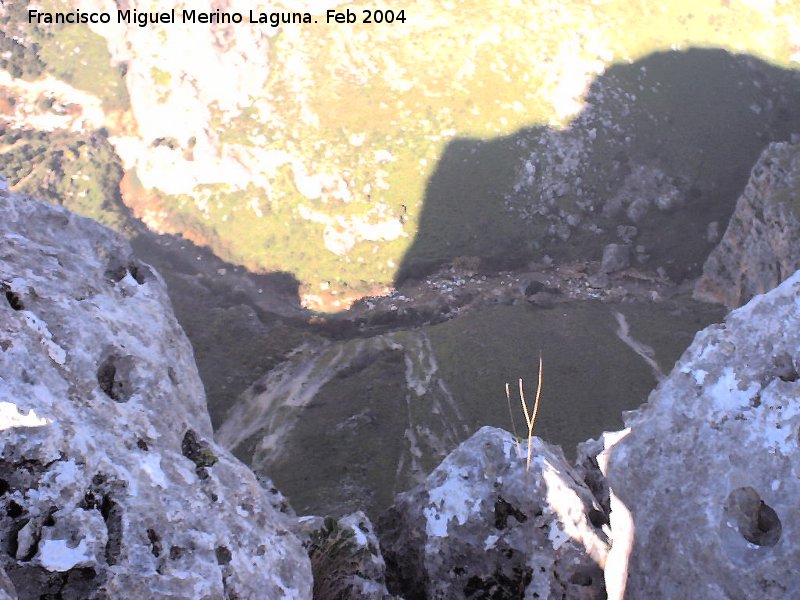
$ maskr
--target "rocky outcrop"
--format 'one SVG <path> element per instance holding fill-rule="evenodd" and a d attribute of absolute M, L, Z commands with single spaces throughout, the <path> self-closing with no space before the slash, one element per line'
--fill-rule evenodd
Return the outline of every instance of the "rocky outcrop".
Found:
<path fill-rule="evenodd" d="M 175 320 L 160 276 L 131 255 L 130 247 L 98 224 L 23 196 L 0 192 L 0 424 L 4 435 L 0 455 L 0 564 L 15 586 L 20 599 L 47 597 L 96 598 L 310 598 L 311 569 L 303 547 L 250 471 L 214 442 L 202 385 L 198 377 L 191 346 Z"/>
<path fill-rule="evenodd" d="M 734 214 L 720 243 L 711 253 L 703 268 L 703 273 L 696 285 L 694 294 L 697 299 L 721 303 L 731 308 L 742 305 L 755 295 L 770 291 L 800 267 L 800 144 L 774 143 L 767 147 L 752 170 L 749 182 L 738 202 Z"/>
<path fill-rule="evenodd" d="M 652 393 L 646 406 L 625 416 L 626 430 L 606 439 L 607 476 L 611 491 L 611 527 L 615 554 L 628 555 L 627 598 L 794 598 L 800 582 L 797 565 L 800 560 L 798 496 L 800 492 L 800 438 L 800 271 L 768 294 L 755 297 L 745 306 L 732 312 L 723 323 L 703 330 L 676 365 L 669 377 Z M 624 562 L 610 560 L 617 572 L 606 571 L 606 580 L 625 582 Z M 771 151 L 789 151 L 786 146 Z"/>
<path fill-rule="evenodd" d="M 599 527 L 602 513 L 594 503 L 591 493 L 568 465 L 560 449 L 535 438 L 530 472 L 526 470 L 525 451 L 508 432 L 485 426 L 450 454 L 419 487 L 397 496 L 395 503 L 379 520 L 378 526 L 390 590 L 410 600 L 479 597 L 604 598 L 602 570 L 608 550 L 605 534 Z"/>

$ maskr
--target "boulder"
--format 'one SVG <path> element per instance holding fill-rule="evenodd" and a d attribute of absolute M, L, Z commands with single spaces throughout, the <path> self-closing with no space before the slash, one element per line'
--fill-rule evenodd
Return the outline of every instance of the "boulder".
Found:
<path fill-rule="evenodd" d="M 610 217 L 616 217 L 624 208 L 626 217 L 635 224 L 641 224 L 651 211 L 651 207 L 655 206 L 662 211 L 670 210 L 681 203 L 682 197 L 681 192 L 675 187 L 667 173 L 654 166 L 638 164 L 634 165 L 630 173 L 626 176 L 622 185 L 613 196 L 609 197 L 603 208 L 603 215 Z"/>
<path fill-rule="evenodd" d="M 606 274 L 616 272 L 630 267 L 630 249 L 628 246 L 619 244 L 609 244 L 604 248 L 600 267 L 600 273 Z"/>
<path fill-rule="evenodd" d="M 490 427 L 483 427 L 448 456 L 421 485 L 396 497 L 395 504 L 377 521 L 390 591 L 409 600 L 423 599 L 496 598 L 605 598 L 602 569 L 608 549 L 605 533 L 591 521 L 600 511 L 589 490 L 567 463 L 560 449 L 535 438 L 530 469 L 526 469 L 526 442 L 521 446 L 509 432 Z"/>
<path fill-rule="evenodd" d="M 713 249 L 704 265 L 702 275 L 695 285 L 694 295 L 697 299 L 720 303 L 732 308 L 742 305 L 755 295 L 771 290 L 800 267 L 800 144 L 773 143 L 766 148 L 752 170 L 748 184 L 737 203 L 735 211 L 719 244 Z"/>
<path fill-rule="evenodd" d="M 250 471 L 214 441 L 202 385 L 195 366 L 191 346 L 175 320 L 160 276 L 133 256 L 129 246 L 109 230 L 65 210 L 23 196 L 0 191 L 0 425 L 3 441 L 0 451 L 0 562 L 21 599 L 46 597 L 82 598 L 311 598 L 311 566 L 299 539 L 288 531 L 288 519 L 270 506 L 269 498 Z"/>
<path fill-rule="evenodd" d="M 587 285 L 591 288 L 596 289 L 604 289 L 609 287 L 611 282 L 609 276 L 604 273 L 598 273 L 592 275 L 588 277 L 587 281 Z"/>
<path fill-rule="evenodd" d="M 349 578 L 353 597 L 362 600 L 391 600 L 395 598 L 388 591 L 386 587 L 385 576 L 386 565 L 380 550 L 379 542 L 371 522 L 365 513 L 357 511 L 339 519 L 340 526 L 353 532 L 353 545 L 357 554 L 360 558 L 356 572 Z"/>
<path fill-rule="evenodd" d="M 800 585 L 800 504 L 800 438 L 800 271 L 767 294 L 755 297 L 745 306 L 730 313 L 723 324 L 713 325 L 700 332 L 671 372 L 639 410 L 625 414 L 626 430 L 605 438 L 605 450 L 597 460 L 609 477 L 613 549 L 605 581 L 627 582 L 628 598 L 794 598 Z M 629 554 L 626 577 L 624 559 Z"/>

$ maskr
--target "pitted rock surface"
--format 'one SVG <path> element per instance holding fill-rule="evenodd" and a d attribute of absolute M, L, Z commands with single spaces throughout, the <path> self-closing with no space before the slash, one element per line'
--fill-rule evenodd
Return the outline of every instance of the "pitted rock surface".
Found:
<path fill-rule="evenodd" d="M 560 449 L 535 438 L 530 470 L 526 471 L 526 442 L 519 447 L 509 432 L 485 426 L 457 448 L 418 487 L 397 496 L 395 503 L 379 520 L 378 528 L 390 592 L 402 595 L 406 600 L 476 598 L 605 598 L 602 569 L 608 549 L 604 533 L 590 523 L 588 514 L 596 509 L 591 493 L 568 465 Z"/>
<path fill-rule="evenodd" d="M 4 191 L 0 193 L 0 425 L 3 441 L 0 453 L 0 565 L 9 576 L 20 599 L 47 597 L 94 598 L 311 598 L 310 564 L 299 540 L 287 530 L 286 518 L 275 510 L 253 474 L 213 440 L 203 388 L 194 363 L 192 349 L 174 317 L 160 276 L 131 255 L 130 247 L 109 230 L 65 210 Z"/>
<path fill-rule="evenodd" d="M 633 539 L 628 566 L 626 597 L 637 598 L 792 598 L 800 587 L 800 547 L 799 540 L 800 451 L 800 271 L 767 294 L 754 297 L 747 305 L 730 313 L 723 323 L 701 331 L 671 372 L 639 410 L 626 414 L 626 429 L 613 437 L 619 440 L 606 445 L 608 483 L 611 489 L 611 526 L 615 550 L 624 548 L 621 541 Z M 621 517 L 630 512 L 633 528 Z"/>
<path fill-rule="evenodd" d="M 750 178 L 720 243 L 711 253 L 703 268 L 703 274 L 696 284 L 694 296 L 698 299 L 722 303 L 731 308 L 741 306 L 755 295 L 768 292 L 800 268 L 800 144 L 774 143 L 767 147 L 752 170 Z"/>

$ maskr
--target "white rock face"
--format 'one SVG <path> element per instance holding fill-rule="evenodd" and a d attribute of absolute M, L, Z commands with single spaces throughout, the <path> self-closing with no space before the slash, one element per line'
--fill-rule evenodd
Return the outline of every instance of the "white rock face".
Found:
<path fill-rule="evenodd" d="M 128 10 L 140 14 L 169 9 L 140 0 L 131 0 L 122 4 L 109 0 L 85 0 L 79 7 L 84 11 L 104 11 L 115 15 L 110 24 L 94 25 L 94 32 L 106 38 L 113 61 L 128 65 L 125 78 L 138 135 L 112 138 L 116 149 L 127 168 L 136 168 L 138 177 L 146 187 L 159 189 L 170 194 L 193 193 L 197 185 L 224 184 L 245 190 L 249 182 L 269 190 L 269 181 L 262 173 L 296 161 L 287 152 L 253 146 L 245 147 L 220 142 L 217 126 L 209 125 L 219 118 L 225 120 L 239 115 L 245 107 L 256 109 L 262 122 L 275 118 L 276 108 L 261 99 L 271 70 L 270 45 L 278 29 L 248 23 L 250 11 L 268 13 L 281 10 L 302 11 L 312 10 L 318 17 L 339 0 L 264 2 L 229 1 L 222 4 L 207 1 L 177 2 L 169 6 L 176 13 L 176 22 L 164 27 L 117 23 L 117 10 Z M 245 22 L 236 25 L 229 23 L 201 24 L 181 21 L 184 10 L 207 14 L 218 10 L 243 13 Z M 309 87 L 310 70 L 301 60 L 293 64 L 296 80 Z M 179 147 L 153 147 L 154 140 L 171 138 Z M 302 114 L 303 125 L 316 126 L 317 116 Z M 186 148 L 191 148 L 192 160 L 186 160 Z M 303 97 L 304 90 L 296 90 Z"/>
<path fill-rule="evenodd" d="M 310 564 L 298 538 L 288 532 L 285 517 L 274 509 L 252 473 L 213 441 L 203 388 L 197 373 L 190 344 L 175 320 L 160 276 L 132 256 L 129 246 L 103 227 L 59 208 L 6 192 L 0 194 L 0 470 L 0 565 L 11 579 L 20 598 L 58 597 L 85 598 L 311 598 Z"/>
<path fill-rule="evenodd" d="M 604 533 L 590 522 L 588 514 L 600 514 L 589 490 L 568 465 L 560 449 L 535 438 L 531 468 L 526 472 L 524 448 L 518 448 L 511 434 L 497 428 L 484 427 L 450 454 L 422 485 L 397 497 L 394 505 L 381 518 L 378 526 L 390 590 L 408 599 L 441 598 L 509 597 L 546 598 L 604 598 L 602 567 L 605 563 L 608 549 Z"/>
<path fill-rule="evenodd" d="M 800 375 L 800 271 L 769 293 L 755 298 L 726 318 L 725 323 L 702 330 L 667 378 L 640 409 L 625 416 L 628 430 L 606 444 L 607 474 L 612 494 L 611 519 L 614 547 L 632 537 L 626 598 L 792 598 L 800 587 L 800 505 L 797 500 L 800 495 Z M 633 522 L 624 523 L 628 511 Z"/>

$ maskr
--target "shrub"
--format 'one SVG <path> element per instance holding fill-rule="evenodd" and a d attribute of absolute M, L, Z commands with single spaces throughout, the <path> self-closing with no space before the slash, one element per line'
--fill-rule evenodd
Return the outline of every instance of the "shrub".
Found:
<path fill-rule="evenodd" d="M 354 540 L 355 535 L 352 529 L 342 527 L 333 517 L 326 517 L 322 527 L 312 533 L 308 548 L 313 576 L 313 600 L 345 600 L 351 598 L 351 576 L 359 572 L 365 548 L 359 547 Z"/>

